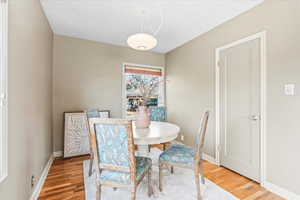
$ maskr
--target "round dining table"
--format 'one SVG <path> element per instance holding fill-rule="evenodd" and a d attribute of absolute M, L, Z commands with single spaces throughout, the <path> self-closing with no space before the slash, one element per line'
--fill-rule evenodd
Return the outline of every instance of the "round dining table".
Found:
<path fill-rule="evenodd" d="M 135 123 L 134 121 L 133 124 L 133 128 L 134 144 L 138 145 L 138 150 L 139 154 L 143 155 L 147 155 L 148 153 L 148 147 L 149 145 L 158 144 L 169 142 L 175 140 L 178 136 L 180 130 L 179 126 L 176 125 L 172 123 L 166 122 L 151 121 L 149 128 L 136 128 Z"/>

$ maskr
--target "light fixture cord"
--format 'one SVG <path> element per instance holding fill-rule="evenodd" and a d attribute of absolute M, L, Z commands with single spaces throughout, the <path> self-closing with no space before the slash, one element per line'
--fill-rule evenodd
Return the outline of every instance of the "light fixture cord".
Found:
<path fill-rule="evenodd" d="M 144 31 L 145 15 L 145 10 L 142 10 L 141 14 L 142 12 L 142 18 L 141 29 L 141 33 L 145 32 Z"/>
<path fill-rule="evenodd" d="M 157 29 L 153 34 L 155 37 L 161 29 L 163 25 L 164 21 L 163 14 L 162 6 L 159 2 L 158 6 L 159 4 L 160 17 L 161 21 L 160 19 L 160 24 Z"/>
<path fill-rule="evenodd" d="M 155 31 L 151 30 L 152 33 L 153 31 L 153 35 L 156 36 L 161 29 L 164 23 L 164 20 L 162 7 L 160 3 L 158 4 L 160 16 L 160 23 L 158 27 Z M 141 29 L 141 33 L 144 33 L 145 17 L 146 13 L 145 15 L 145 10 L 142 10 L 141 14 L 142 16 Z"/>

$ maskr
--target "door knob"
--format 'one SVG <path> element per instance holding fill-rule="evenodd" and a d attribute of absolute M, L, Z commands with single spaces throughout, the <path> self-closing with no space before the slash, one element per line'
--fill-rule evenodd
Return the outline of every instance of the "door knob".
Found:
<path fill-rule="evenodd" d="M 251 120 L 256 121 L 260 119 L 260 116 L 258 115 L 252 115 L 250 118 Z"/>

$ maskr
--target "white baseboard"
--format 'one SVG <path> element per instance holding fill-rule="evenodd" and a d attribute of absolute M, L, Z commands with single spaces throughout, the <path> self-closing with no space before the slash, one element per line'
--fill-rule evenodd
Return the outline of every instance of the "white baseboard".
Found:
<path fill-rule="evenodd" d="M 38 181 L 38 182 L 34 188 L 32 194 L 30 198 L 30 200 L 37 200 L 41 191 L 48 174 L 50 168 L 55 158 L 54 155 L 51 155 L 41 175 Z"/>
<path fill-rule="evenodd" d="M 63 156 L 63 152 L 61 151 L 55 151 L 57 152 L 53 152 L 53 155 L 56 159 L 58 157 L 62 157 Z"/>
<path fill-rule="evenodd" d="M 288 200 L 300 200 L 300 195 L 298 195 L 283 188 L 267 181 L 264 183 L 264 187 L 268 190 Z"/>
<path fill-rule="evenodd" d="M 203 153 L 203 159 L 213 164 L 218 165 L 218 163 L 217 163 L 215 158 L 207 154 Z"/>

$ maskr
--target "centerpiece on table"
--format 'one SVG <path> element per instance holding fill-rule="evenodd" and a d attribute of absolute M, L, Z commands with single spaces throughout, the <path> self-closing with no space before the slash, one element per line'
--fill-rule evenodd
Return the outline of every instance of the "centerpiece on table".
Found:
<path fill-rule="evenodd" d="M 136 112 L 136 122 L 135 124 L 137 128 L 148 128 L 150 125 L 150 116 L 148 106 L 149 103 L 151 98 L 155 96 L 158 91 L 159 85 L 161 81 L 160 81 L 159 77 L 154 77 L 147 79 L 145 79 L 140 76 L 135 76 L 134 78 L 133 76 L 129 82 L 130 86 L 135 88 L 139 90 L 140 98 L 138 104 L 138 108 Z"/>

